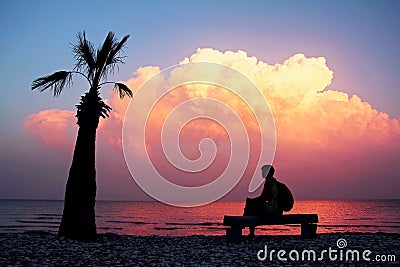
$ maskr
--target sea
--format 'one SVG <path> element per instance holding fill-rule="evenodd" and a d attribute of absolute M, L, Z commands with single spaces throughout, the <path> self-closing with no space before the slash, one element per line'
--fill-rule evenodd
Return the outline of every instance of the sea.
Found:
<path fill-rule="evenodd" d="M 160 202 L 100 201 L 96 201 L 96 222 L 98 233 L 112 233 L 124 235 L 134 235 L 147 236 L 151 235 L 172 236 L 211 235 L 224 235 L 226 227 L 222 225 L 224 215 L 243 215 L 244 202 L 215 202 L 204 206 L 187 208 L 171 206 Z M 318 233 L 336 233 L 351 232 L 374 233 L 395 233 L 400 234 L 400 200 L 298 200 L 291 211 L 286 214 L 307 213 L 317 213 L 319 218 Z M 57 233 L 63 210 L 63 201 L 51 200 L 0 200 L 0 232 L 47 231 Z M 267 235 L 285 235 L 300 234 L 300 227 L 296 225 L 273 225 L 257 227 L 256 234 Z"/>

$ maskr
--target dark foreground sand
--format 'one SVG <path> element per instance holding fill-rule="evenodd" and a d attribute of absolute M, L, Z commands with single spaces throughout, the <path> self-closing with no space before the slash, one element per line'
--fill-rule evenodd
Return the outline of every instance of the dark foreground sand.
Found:
<path fill-rule="evenodd" d="M 200 236 L 178 237 L 152 236 L 121 236 L 113 234 L 100 234 L 98 242 L 90 243 L 84 243 L 58 238 L 54 233 L 38 232 L 27 232 L 23 233 L 0 233 L 0 266 L 269 266 L 294 265 L 299 266 L 318 265 L 333 266 L 331 265 L 358 266 L 374 265 L 379 266 L 399 266 L 400 252 L 400 235 L 390 234 L 359 234 L 355 233 L 333 234 L 320 234 L 317 238 L 310 240 L 302 239 L 298 236 L 258 236 L 252 240 L 248 240 L 240 244 L 226 244 L 224 236 Z M 358 250 L 360 261 L 346 261 L 346 250 Z M 265 248 L 267 245 L 267 257 L 264 261 L 258 260 L 257 253 Z M 286 250 L 281 258 L 288 258 L 286 262 L 278 259 L 276 254 L 277 250 Z M 370 262 L 363 260 L 362 255 L 365 250 L 370 250 L 371 254 L 366 255 Z M 344 242 L 340 243 L 342 250 L 338 248 L 337 239 L 344 239 L 348 246 L 343 247 Z M 315 250 L 317 261 L 312 260 L 312 253 L 303 250 Z M 386 262 L 379 262 L 374 259 L 379 254 L 382 260 L 386 256 Z M 296 260 L 296 252 L 299 252 L 299 261 L 290 260 L 289 253 Z M 322 261 L 318 261 L 323 250 L 327 250 Z M 331 247 L 331 258 L 338 257 L 333 262 L 329 257 L 329 247 Z M 395 262 L 389 262 L 391 255 L 395 255 Z M 265 257 L 264 250 L 258 254 L 261 258 Z M 272 255 L 272 261 L 269 257 L 271 250 L 276 250 Z M 343 253 L 342 260 L 340 260 L 340 253 Z M 353 256 L 348 253 L 348 260 Z M 304 252 L 305 259 L 301 260 Z"/>

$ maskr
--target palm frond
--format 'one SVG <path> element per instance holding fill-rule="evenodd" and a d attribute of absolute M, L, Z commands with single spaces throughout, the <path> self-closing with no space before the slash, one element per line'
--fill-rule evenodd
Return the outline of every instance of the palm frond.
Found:
<path fill-rule="evenodd" d="M 133 97 L 133 93 L 132 92 L 125 84 L 121 83 L 115 83 L 114 91 L 115 90 L 117 90 L 119 94 L 121 99 L 122 99 L 127 95 L 129 97 Z"/>
<path fill-rule="evenodd" d="M 110 52 L 112 49 L 116 44 L 115 34 L 114 33 L 110 31 L 107 36 L 103 43 L 103 45 L 97 50 L 96 63 L 96 82 L 99 82 L 104 72 L 106 62 Z"/>
<path fill-rule="evenodd" d="M 79 32 L 77 36 L 78 42 L 77 44 L 73 45 L 72 49 L 73 51 L 76 62 L 75 69 L 79 71 L 83 69 L 87 72 L 87 75 L 90 79 L 93 74 L 96 66 L 96 58 L 95 51 L 94 47 L 92 43 L 86 39 L 86 35 L 84 31 L 83 32 Z"/>
<path fill-rule="evenodd" d="M 112 108 L 103 101 L 100 102 L 101 107 L 101 111 L 100 116 L 104 118 L 104 119 L 109 117 L 109 114 L 112 109 Z"/>
<path fill-rule="evenodd" d="M 58 96 L 66 85 L 70 86 L 72 83 L 72 72 L 68 71 L 59 71 L 50 75 L 38 78 L 33 81 L 31 86 L 32 90 L 39 89 L 41 92 L 49 88 L 53 90 L 53 92 L 54 96 Z"/>
<path fill-rule="evenodd" d="M 125 57 L 120 56 L 120 52 L 122 51 L 125 46 L 128 39 L 129 39 L 129 35 L 124 36 L 118 43 L 113 32 L 109 32 L 101 48 L 97 49 L 96 64 L 96 69 L 95 82 L 100 82 L 101 79 L 107 79 L 107 75 L 114 72 L 114 70 L 118 63 L 123 63 L 123 58 Z"/>
<path fill-rule="evenodd" d="M 116 64 L 121 63 L 123 63 L 123 58 L 126 58 L 122 56 L 120 56 L 120 54 L 125 46 L 128 39 L 129 39 L 130 35 L 127 35 L 123 37 L 121 41 L 116 43 L 110 52 L 106 61 L 106 67 L 107 69 L 105 71 L 106 73 L 109 72 L 113 73 L 115 68 Z"/>
<path fill-rule="evenodd" d="M 122 58 L 117 55 L 122 51 L 125 46 L 128 39 L 129 39 L 130 35 L 127 35 L 123 37 L 121 41 L 115 44 L 115 45 L 110 52 L 109 56 L 106 63 L 111 64 L 115 59 Z"/>

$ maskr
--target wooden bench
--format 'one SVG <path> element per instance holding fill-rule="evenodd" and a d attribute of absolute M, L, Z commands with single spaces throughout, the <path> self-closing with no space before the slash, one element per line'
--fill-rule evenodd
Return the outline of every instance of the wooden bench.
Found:
<path fill-rule="evenodd" d="M 223 226 L 229 226 L 231 227 L 226 229 L 226 236 L 228 242 L 239 243 L 242 241 L 242 229 L 246 227 L 254 227 L 262 225 L 273 225 L 296 224 L 301 224 L 301 236 L 305 238 L 312 238 L 316 236 L 316 232 L 318 219 L 318 214 L 291 214 L 287 215 L 283 215 L 273 219 L 269 218 L 262 218 L 254 216 L 224 216 Z"/>

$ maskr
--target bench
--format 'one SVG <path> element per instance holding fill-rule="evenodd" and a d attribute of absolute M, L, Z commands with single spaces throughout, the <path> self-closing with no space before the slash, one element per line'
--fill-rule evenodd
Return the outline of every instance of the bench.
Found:
<path fill-rule="evenodd" d="M 226 228 L 226 236 L 228 242 L 239 243 L 242 241 L 242 229 L 246 227 L 254 227 L 262 225 L 274 225 L 297 224 L 301 224 L 301 236 L 305 238 L 312 238 L 316 236 L 316 232 L 318 219 L 318 214 L 291 214 L 287 215 L 283 215 L 276 218 L 262 218 L 254 216 L 224 216 L 223 226 L 230 226 L 230 228 Z"/>

